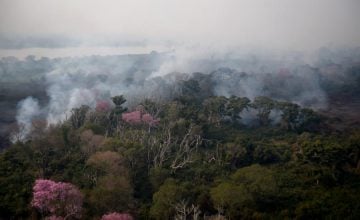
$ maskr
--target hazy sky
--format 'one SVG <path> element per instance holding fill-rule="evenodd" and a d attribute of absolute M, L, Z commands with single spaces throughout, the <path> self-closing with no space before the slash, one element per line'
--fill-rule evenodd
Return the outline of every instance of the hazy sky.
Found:
<path fill-rule="evenodd" d="M 106 41 L 107 39 L 136 40 L 161 43 L 166 42 L 176 42 L 202 44 L 235 45 L 239 46 L 248 45 L 290 49 L 313 49 L 329 44 L 355 46 L 360 46 L 360 0 L 354 0 L 140 0 L 0 0 L 0 34 L 8 36 L 26 37 L 63 36 L 70 38 L 82 39 L 79 41 Z"/>

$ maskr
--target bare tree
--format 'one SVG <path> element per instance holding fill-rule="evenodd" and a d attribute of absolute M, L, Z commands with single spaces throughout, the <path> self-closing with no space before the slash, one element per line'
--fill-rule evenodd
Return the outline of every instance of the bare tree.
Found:
<path fill-rule="evenodd" d="M 174 170 L 176 170 L 185 166 L 185 165 L 193 162 L 193 150 L 197 150 L 198 146 L 202 143 L 202 139 L 200 135 L 198 134 L 193 134 L 193 125 L 192 125 L 188 128 L 187 132 L 182 139 L 176 150 L 176 154 L 172 162 L 170 167 Z"/>
<path fill-rule="evenodd" d="M 181 201 L 175 204 L 174 207 L 176 214 L 174 218 L 176 220 L 184 220 L 189 219 L 194 220 L 198 220 L 201 213 L 199 206 L 192 204 L 189 206 L 187 201 L 183 200 L 181 200 Z"/>
<path fill-rule="evenodd" d="M 152 153 L 154 155 L 153 156 L 152 160 L 154 168 L 160 168 L 162 167 L 164 162 L 169 159 L 169 155 L 171 151 L 171 146 L 173 143 L 173 138 L 171 134 L 170 128 L 168 128 L 161 134 L 163 135 L 159 138 L 155 137 L 151 137 L 149 143 L 150 143 L 150 147 L 148 149 L 148 159 Z"/>
<path fill-rule="evenodd" d="M 77 129 L 78 128 L 79 128 L 84 124 L 86 117 L 87 112 L 90 110 L 90 107 L 85 105 L 83 105 L 79 108 L 73 108 L 71 111 L 72 114 L 71 115 L 70 120 L 73 127 Z"/>

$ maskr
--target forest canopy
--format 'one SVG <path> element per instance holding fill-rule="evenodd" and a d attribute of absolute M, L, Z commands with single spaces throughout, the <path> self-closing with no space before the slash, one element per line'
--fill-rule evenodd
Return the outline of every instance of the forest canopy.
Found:
<path fill-rule="evenodd" d="M 274 218 L 297 218 L 301 219 L 329 217 L 356 219 L 360 216 L 357 196 L 359 192 L 360 134 L 358 129 L 349 129 L 345 132 L 334 130 L 332 118 L 318 112 L 287 101 L 278 101 L 265 96 L 256 97 L 252 100 L 246 97 L 207 95 L 198 80 L 182 81 L 180 95 L 169 101 L 145 99 L 132 108 L 125 107 L 126 97 L 121 95 L 112 97 L 112 103 L 101 103 L 94 108 L 85 105 L 72 109 L 70 118 L 48 128 L 42 121 L 34 122 L 26 140 L 20 139 L 0 154 L 1 197 L 0 212 L 2 217 L 7 218 L 11 216 L 24 217 L 32 216 L 58 218 L 97 218 L 108 219 L 112 216 L 124 216 L 120 219 L 174 219 L 225 218 L 233 219 Z M 51 198 L 64 198 L 53 204 Z"/>

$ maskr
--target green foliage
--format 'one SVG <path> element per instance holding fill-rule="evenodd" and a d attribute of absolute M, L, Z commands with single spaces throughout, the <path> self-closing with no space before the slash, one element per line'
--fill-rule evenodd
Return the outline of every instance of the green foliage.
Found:
<path fill-rule="evenodd" d="M 222 214 L 224 210 L 226 215 L 232 218 L 237 218 L 241 217 L 240 214 L 243 210 L 246 205 L 250 205 L 252 201 L 251 195 L 247 191 L 244 185 L 237 185 L 233 183 L 225 182 L 220 184 L 216 187 L 211 190 L 211 197 L 216 209 Z"/>
<path fill-rule="evenodd" d="M 257 114 L 260 125 L 268 125 L 270 122 L 269 116 L 271 112 L 271 111 L 275 106 L 275 102 L 271 99 L 267 97 L 259 96 L 261 97 L 256 97 L 252 103 L 251 104 L 252 107 L 257 110 Z"/>
<path fill-rule="evenodd" d="M 336 167 L 340 166 L 348 160 L 348 151 L 347 147 L 344 147 L 342 143 L 340 143 L 332 138 L 327 138 L 325 139 L 321 138 L 311 139 L 312 140 L 301 142 L 301 146 L 303 150 L 304 159 L 310 162 L 319 164 L 324 165 Z"/>
<path fill-rule="evenodd" d="M 112 100 L 115 105 L 115 107 L 113 111 L 114 114 L 116 115 L 120 115 L 127 110 L 127 108 L 120 106 L 126 102 L 126 99 L 122 96 L 124 95 L 119 95 L 121 96 L 116 96 L 112 97 Z"/>
<path fill-rule="evenodd" d="M 226 106 L 227 100 L 226 98 L 221 96 L 222 97 L 212 97 L 205 100 L 204 101 L 202 104 L 203 105 L 204 111 L 205 120 L 212 124 L 214 123 L 219 124 L 222 119 L 225 115 L 226 111 Z"/>
<path fill-rule="evenodd" d="M 282 112 L 282 127 L 283 127 L 288 130 L 295 130 L 298 125 L 298 120 L 300 108 L 300 106 L 296 104 L 287 102 L 279 102 L 278 101 L 277 106 Z"/>
<path fill-rule="evenodd" d="M 95 219 L 109 212 L 130 212 L 138 219 L 172 219 L 176 217 L 191 219 L 195 216 L 224 216 L 231 219 L 339 219 L 346 215 L 349 219 L 359 219 L 360 204 L 357 197 L 360 189 L 360 131 L 349 127 L 345 132 L 331 130 L 317 112 L 309 109 L 304 109 L 293 103 L 272 100 L 266 97 L 257 97 L 252 102 L 246 97 L 219 97 L 208 94 L 204 77 L 197 74 L 199 81 L 184 81 L 181 88 L 182 94 L 177 99 L 161 103 L 146 99 L 141 104 L 143 109 L 159 118 L 161 123 L 150 130 L 143 126 L 129 126 L 122 122 L 121 115 L 126 109 L 122 106 L 126 101 L 123 96 L 115 96 L 113 100 L 115 107 L 104 112 L 93 111 L 84 106 L 73 110 L 73 114 L 69 120 L 60 125 L 43 128 L 38 126 L 28 142 L 14 144 L 8 149 L 0 153 L 0 218 L 29 218 L 30 212 L 31 188 L 36 178 L 45 178 L 57 181 L 64 181 L 77 185 L 86 196 L 84 203 L 84 218 Z M 259 123 L 252 125 L 242 123 L 241 113 L 248 109 L 256 110 Z M 282 119 L 277 126 L 271 123 L 271 111 L 279 111 Z M 173 164 L 181 165 L 174 169 Z M 197 96 L 196 91 L 202 94 Z"/>
<path fill-rule="evenodd" d="M 232 179 L 235 183 L 239 184 L 243 184 L 252 195 L 257 198 L 265 197 L 274 195 L 277 191 L 277 185 L 275 180 L 273 171 L 268 168 L 262 166 L 257 164 L 255 164 L 250 166 L 242 168 L 238 170 L 232 175 Z"/>
<path fill-rule="evenodd" d="M 94 134 L 103 135 L 104 135 L 106 131 L 105 130 L 104 126 L 98 125 L 100 124 L 91 123 L 87 123 L 83 126 L 83 130 L 91 130 Z"/>
<path fill-rule="evenodd" d="M 16 145 L 1 153 L 0 158 L 0 217 L 8 219 L 12 217 L 16 218 L 20 218 L 28 216 L 30 212 L 29 205 L 31 198 L 32 188 L 35 178 L 36 173 L 32 161 L 32 157 L 33 153 L 28 145 Z"/>
<path fill-rule="evenodd" d="M 230 180 L 221 183 L 216 187 L 211 190 L 211 197 L 213 202 L 219 213 L 223 213 L 230 218 L 248 218 L 247 214 L 249 210 L 255 208 L 260 205 L 259 210 L 264 208 L 260 206 L 266 206 L 276 196 L 277 190 L 277 185 L 272 171 L 267 168 L 255 164 L 251 166 L 245 167 L 238 170 L 232 175 Z"/>
<path fill-rule="evenodd" d="M 90 191 L 89 196 L 90 209 L 92 214 L 99 213 L 105 214 L 111 212 L 124 212 L 129 210 L 133 205 L 133 198 L 132 196 L 133 190 L 129 182 L 126 178 L 122 176 L 107 175 L 100 178 L 97 183 L 95 187 Z"/>
<path fill-rule="evenodd" d="M 152 185 L 153 190 L 156 191 L 159 189 L 159 188 L 164 182 L 169 175 L 170 177 L 170 171 L 166 169 L 158 167 L 157 168 L 153 168 L 150 170 L 149 177 L 150 181 Z"/>
<path fill-rule="evenodd" d="M 175 211 L 174 207 L 176 203 L 182 201 L 180 200 L 184 198 L 184 195 L 186 191 L 183 185 L 179 184 L 176 180 L 172 179 L 167 179 L 164 183 L 159 189 L 160 190 L 153 194 L 153 204 L 150 210 L 150 215 L 155 219 L 169 219 L 173 216 L 175 215 Z"/>
<path fill-rule="evenodd" d="M 106 175 L 116 175 L 127 176 L 128 172 L 126 167 L 124 165 L 124 158 L 116 152 L 109 151 L 106 151 L 102 152 L 97 152 L 92 155 L 91 156 L 87 161 L 86 163 L 95 173 Z"/>
<path fill-rule="evenodd" d="M 249 156 L 248 153 L 248 148 L 247 150 L 246 146 L 242 146 L 242 144 L 231 143 L 227 143 L 223 146 L 224 150 L 225 158 L 224 158 L 227 163 L 230 163 L 230 165 L 232 168 L 236 168 L 242 165 L 246 164 L 247 157 Z"/>
<path fill-rule="evenodd" d="M 250 101 L 247 97 L 241 97 L 231 96 L 229 99 L 229 101 L 226 107 L 227 111 L 227 115 L 230 116 L 231 119 L 233 123 L 236 123 L 241 118 L 239 114 L 245 109 L 246 109 L 249 107 Z"/>
<path fill-rule="evenodd" d="M 268 145 L 259 145 L 255 147 L 254 154 L 254 160 L 259 163 L 262 164 L 267 164 L 279 162 L 281 159 L 281 157 L 277 150 L 274 146 Z"/>

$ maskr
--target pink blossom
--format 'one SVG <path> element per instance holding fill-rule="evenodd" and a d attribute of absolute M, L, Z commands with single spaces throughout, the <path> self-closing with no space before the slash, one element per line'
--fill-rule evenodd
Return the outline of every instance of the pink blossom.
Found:
<path fill-rule="evenodd" d="M 126 122 L 130 124 L 140 124 L 141 122 L 141 112 L 139 111 L 132 111 L 134 112 L 124 113 L 122 115 L 122 119 Z"/>
<path fill-rule="evenodd" d="M 37 209 L 44 214 L 49 213 L 52 215 L 50 218 L 58 218 L 62 215 L 67 216 L 73 216 L 79 218 L 81 217 L 81 211 L 82 207 L 83 197 L 80 191 L 73 185 L 69 183 L 56 182 L 49 180 L 39 179 L 35 181 L 33 189 L 33 198 L 31 203 L 33 207 Z"/>
<path fill-rule="evenodd" d="M 149 126 L 154 126 L 158 124 L 159 122 L 159 120 L 158 119 L 154 119 L 153 116 L 149 115 L 151 114 L 145 113 L 147 114 L 142 115 L 142 121 L 146 124 L 151 125 Z"/>
<path fill-rule="evenodd" d="M 125 213 L 121 213 L 113 212 L 114 213 L 110 213 L 102 216 L 101 220 L 133 220 L 133 217 L 129 214 Z"/>
<path fill-rule="evenodd" d="M 64 220 L 64 218 L 62 217 L 57 216 L 54 215 L 50 216 L 44 219 L 49 220 Z"/>
<path fill-rule="evenodd" d="M 111 107 L 109 102 L 108 101 L 100 100 L 101 101 L 97 101 L 96 106 L 96 111 L 104 112 L 109 111 Z"/>
<path fill-rule="evenodd" d="M 138 110 L 131 112 L 122 114 L 122 120 L 130 124 L 136 125 L 139 124 L 146 124 L 151 126 L 155 126 L 159 123 L 159 119 L 153 119 L 155 118 L 148 113 L 147 113 Z"/>

